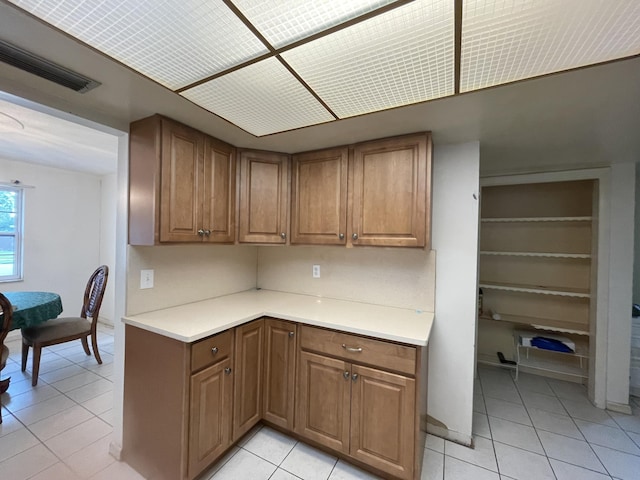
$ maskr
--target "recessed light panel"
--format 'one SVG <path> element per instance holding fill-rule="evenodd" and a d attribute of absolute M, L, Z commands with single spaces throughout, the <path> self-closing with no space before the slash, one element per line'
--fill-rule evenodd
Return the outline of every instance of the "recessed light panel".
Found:
<path fill-rule="evenodd" d="M 295 78 L 277 59 L 272 57 L 210 81 L 180 93 L 186 98 L 251 133 L 258 136 L 279 132 L 330 121 L 334 118 Z"/>
<path fill-rule="evenodd" d="M 639 54 L 640 50 L 640 2 L 636 0 L 603 1 L 599 0 L 528 0 L 510 1 L 464 0 L 463 5 L 461 72 L 461 91 L 465 92 L 546 74 Z"/>
<path fill-rule="evenodd" d="M 222 2 L 197 0 L 177 0 L 173 1 L 141 0 L 131 1 L 111 0 L 10 0 L 15 4 L 56 27 L 171 89 L 177 89 L 267 52 L 266 48 L 234 14 Z"/>
<path fill-rule="evenodd" d="M 340 118 L 348 117 L 451 95 L 454 91 L 453 69 L 454 43 L 454 2 L 447 0 L 424 0 L 410 3 L 384 14 L 283 53 L 283 57 Z"/>
<path fill-rule="evenodd" d="M 284 0 L 235 0 L 234 3 L 245 16 L 260 32 L 272 46 L 279 48 L 287 45 L 384 6 L 393 2 L 395 0 L 352 0 L 332 1 Z"/>

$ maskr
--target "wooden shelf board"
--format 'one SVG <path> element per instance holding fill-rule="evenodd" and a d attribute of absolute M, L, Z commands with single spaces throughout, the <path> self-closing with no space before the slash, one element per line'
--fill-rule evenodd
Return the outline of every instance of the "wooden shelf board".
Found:
<path fill-rule="evenodd" d="M 575 217 L 514 217 L 492 218 L 482 218 L 480 222 L 487 223 L 498 223 L 529 222 L 588 222 L 592 220 L 592 216 L 577 216 Z"/>
<path fill-rule="evenodd" d="M 590 259 L 592 255 L 588 254 L 568 253 L 553 252 L 555 253 L 547 252 L 516 252 L 494 251 L 480 251 L 480 255 L 495 256 L 507 256 L 530 257 L 539 257 L 562 258 L 585 259 Z"/>
<path fill-rule="evenodd" d="M 515 284 L 499 283 L 487 283 L 481 282 L 479 285 L 480 288 L 525 293 L 562 296 L 580 298 L 590 298 L 590 295 L 587 289 L 569 288 L 564 287 L 560 288 L 555 287 L 533 286 Z"/>
<path fill-rule="evenodd" d="M 534 329 L 541 330 L 580 335 L 589 336 L 588 326 L 580 323 L 544 318 L 504 314 L 500 314 L 500 319 L 494 319 L 488 314 L 479 316 L 480 319 L 528 326 Z"/>

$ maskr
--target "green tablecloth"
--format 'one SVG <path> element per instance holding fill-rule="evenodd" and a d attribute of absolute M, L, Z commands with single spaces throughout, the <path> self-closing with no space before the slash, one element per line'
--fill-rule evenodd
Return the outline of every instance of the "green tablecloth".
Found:
<path fill-rule="evenodd" d="M 34 326 L 50 319 L 58 317 L 63 310 L 61 299 L 59 295 L 51 292 L 3 292 L 14 307 L 12 322 L 10 330 L 21 328 Z"/>

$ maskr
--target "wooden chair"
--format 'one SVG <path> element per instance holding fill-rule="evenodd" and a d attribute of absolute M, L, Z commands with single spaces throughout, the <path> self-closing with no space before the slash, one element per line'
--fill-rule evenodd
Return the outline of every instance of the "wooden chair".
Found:
<path fill-rule="evenodd" d="M 97 343 L 97 324 L 99 313 L 107 282 L 109 268 L 105 265 L 101 265 L 90 277 L 86 287 L 80 317 L 66 317 L 49 320 L 37 326 L 22 329 L 22 371 L 25 371 L 30 346 L 33 347 L 32 387 L 36 386 L 38 379 L 41 350 L 44 347 L 80 339 L 86 354 L 91 355 L 88 344 L 88 337 L 91 336 L 93 353 L 98 363 L 102 364 Z"/>
<path fill-rule="evenodd" d="M 12 319 L 12 306 L 9 300 L 0 292 L 0 311 L 2 312 L 0 315 L 0 372 L 6 365 L 6 363 L 9 356 L 9 351 L 8 346 L 4 345 L 4 341 L 9 331 Z M 0 381 L 0 394 L 5 392 L 9 386 L 10 378 Z M 2 417 L 0 411 L 0 423 L 2 423 Z"/>

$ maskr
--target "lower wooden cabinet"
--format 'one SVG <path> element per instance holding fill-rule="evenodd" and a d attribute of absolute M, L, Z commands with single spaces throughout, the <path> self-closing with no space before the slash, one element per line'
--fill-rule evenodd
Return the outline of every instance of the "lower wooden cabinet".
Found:
<path fill-rule="evenodd" d="M 190 387 L 189 444 L 189 465 L 188 470 L 190 478 L 197 475 L 220 456 L 232 444 L 231 427 L 232 395 L 232 358 L 217 363 L 191 376 Z"/>
<path fill-rule="evenodd" d="M 423 445 L 420 441 L 420 422 L 426 415 L 426 388 L 420 388 L 420 373 L 426 353 L 421 348 L 270 318 L 263 318 L 189 344 L 126 324 L 124 396 L 123 409 L 124 426 L 122 458 L 145 477 L 157 480 L 193 480 L 212 464 L 251 428 L 261 420 L 323 447 L 387 477 L 411 480 L 420 478 Z"/>
<path fill-rule="evenodd" d="M 351 375 L 348 364 L 341 360 L 307 352 L 301 352 L 299 358 L 298 390 L 295 431 L 300 435 L 339 452 L 349 453 L 351 388 Z"/>
<path fill-rule="evenodd" d="M 239 439 L 262 419 L 262 391 L 264 336 L 264 320 L 260 319 L 235 328 L 235 363 L 234 386 L 233 431 L 233 442 Z"/>
<path fill-rule="evenodd" d="M 414 457 L 415 433 L 414 417 L 415 407 L 415 380 L 402 375 L 357 365 L 351 365 L 351 391 L 350 456 L 381 470 L 402 478 L 412 479 Z"/>
<path fill-rule="evenodd" d="M 385 349 L 396 349 L 397 358 L 417 358 L 415 348 L 324 329 L 302 326 L 301 331 L 301 350 L 299 354 L 298 393 L 296 411 L 296 433 L 317 443 L 335 450 L 397 478 L 412 479 L 419 464 L 420 447 L 418 440 L 416 380 L 410 376 L 358 364 L 357 360 L 369 363 L 377 361 L 375 355 L 384 357 Z M 394 364 L 401 369 L 408 370 L 406 360 Z M 418 366 L 415 359 L 411 373 L 416 374 Z M 341 357 L 333 358 L 325 354 Z M 386 361 L 380 367 L 385 368 Z"/>
<path fill-rule="evenodd" d="M 263 418 L 275 425 L 290 431 L 294 430 L 294 403 L 295 383 L 297 324 L 293 322 L 284 321 L 271 318 L 265 318 L 265 340 L 264 363 L 263 392 Z"/>

